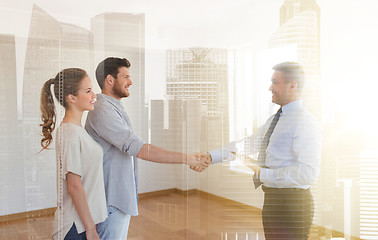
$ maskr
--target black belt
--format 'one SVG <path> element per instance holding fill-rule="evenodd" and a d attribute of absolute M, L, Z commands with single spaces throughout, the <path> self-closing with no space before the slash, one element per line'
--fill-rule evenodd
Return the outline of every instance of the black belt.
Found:
<path fill-rule="evenodd" d="M 292 193 L 296 192 L 299 193 L 303 193 L 311 190 L 310 189 L 310 188 L 305 189 L 299 188 L 275 188 L 267 187 L 263 185 L 262 188 L 262 190 L 266 193 Z"/>

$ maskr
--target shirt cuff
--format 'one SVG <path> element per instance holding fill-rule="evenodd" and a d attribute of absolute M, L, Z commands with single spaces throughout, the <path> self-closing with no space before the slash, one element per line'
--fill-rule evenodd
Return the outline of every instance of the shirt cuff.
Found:
<path fill-rule="evenodd" d="M 209 153 L 211 156 L 212 160 L 211 164 L 213 164 L 217 163 L 222 162 L 222 151 L 220 149 L 216 149 L 218 150 L 209 151 Z"/>
<path fill-rule="evenodd" d="M 266 168 L 262 168 L 260 171 L 260 176 L 259 178 L 262 183 L 266 182 L 268 173 L 268 170 L 270 169 Z"/>

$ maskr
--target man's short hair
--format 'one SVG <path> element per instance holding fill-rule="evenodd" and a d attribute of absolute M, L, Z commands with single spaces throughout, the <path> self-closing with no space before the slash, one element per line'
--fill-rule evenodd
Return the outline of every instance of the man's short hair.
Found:
<path fill-rule="evenodd" d="M 129 68 L 131 65 L 129 61 L 125 58 L 109 57 L 99 63 L 97 67 L 95 72 L 97 81 L 101 89 L 103 89 L 104 85 L 104 81 L 107 76 L 110 75 L 114 77 L 115 78 L 117 78 L 117 74 L 119 73 L 119 69 L 120 67 L 124 67 Z"/>
<path fill-rule="evenodd" d="M 297 87 L 299 91 L 302 91 L 304 86 L 305 80 L 305 76 L 304 71 L 302 66 L 296 62 L 284 62 L 274 65 L 272 69 L 276 71 L 280 71 L 284 73 L 283 75 L 285 82 L 286 83 L 290 83 L 288 82 L 294 81 L 297 83 Z"/>

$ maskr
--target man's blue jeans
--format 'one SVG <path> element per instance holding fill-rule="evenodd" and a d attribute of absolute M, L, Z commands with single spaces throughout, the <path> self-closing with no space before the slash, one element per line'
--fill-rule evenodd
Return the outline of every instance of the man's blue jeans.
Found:
<path fill-rule="evenodd" d="M 97 224 L 96 229 L 101 240 L 126 240 L 127 238 L 128 230 L 131 216 L 124 213 L 117 208 L 112 206 L 108 206 L 107 208 L 108 212 L 108 217 L 104 222 Z"/>

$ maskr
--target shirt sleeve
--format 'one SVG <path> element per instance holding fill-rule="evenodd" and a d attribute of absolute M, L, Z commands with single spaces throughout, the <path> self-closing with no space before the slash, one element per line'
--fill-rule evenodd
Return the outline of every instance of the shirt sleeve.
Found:
<path fill-rule="evenodd" d="M 211 154 L 212 161 L 211 163 L 213 164 L 218 163 L 224 161 L 229 161 L 234 160 L 236 155 L 232 153 L 234 152 L 236 153 L 237 151 L 234 145 L 236 145 L 232 142 L 222 148 L 217 149 L 215 150 L 209 151 L 210 156 Z"/>
<path fill-rule="evenodd" d="M 217 163 L 224 161 L 230 161 L 235 160 L 236 156 L 236 154 L 243 154 L 248 155 L 253 153 L 254 151 L 253 147 L 254 143 L 254 138 L 253 136 L 249 136 L 244 139 L 228 143 L 228 144 L 221 148 L 214 150 L 208 152 L 211 156 L 212 160 L 212 164 Z"/>
<path fill-rule="evenodd" d="M 64 174 L 63 175 L 64 181 L 66 178 L 66 174 L 69 172 L 82 176 L 81 157 L 80 148 L 81 150 L 80 142 L 80 138 L 75 129 L 65 128 L 62 131 L 63 137 L 61 140 L 62 142 L 61 149 L 58 150 L 59 154 L 59 157 L 62 162 Z"/>
<path fill-rule="evenodd" d="M 295 165 L 281 168 L 274 169 L 262 168 L 260 174 L 260 181 L 270 186 L 285 187 L 293 187 L 297 186 L 310 185 L 316 182 L 320 169 L 322 134 L 321 128 L 315 120 L 309 120 L 299 125 L 294 134 L 293 139 L 293 148 L 292 148 L 296 161 Z"/>
<path fill-rule="evenodd" d="M 101 111 L 97 112 L 95 116 L 91 119 L 90 123 L 96 133 L 103 139 L 113 145 L 121 151 L 131 156 L 136 156 L 144 144 L 144 142 L 135 135 L 131 128 L 121 116 L 118 112 L 113 109 L 106 108 Z"/>

